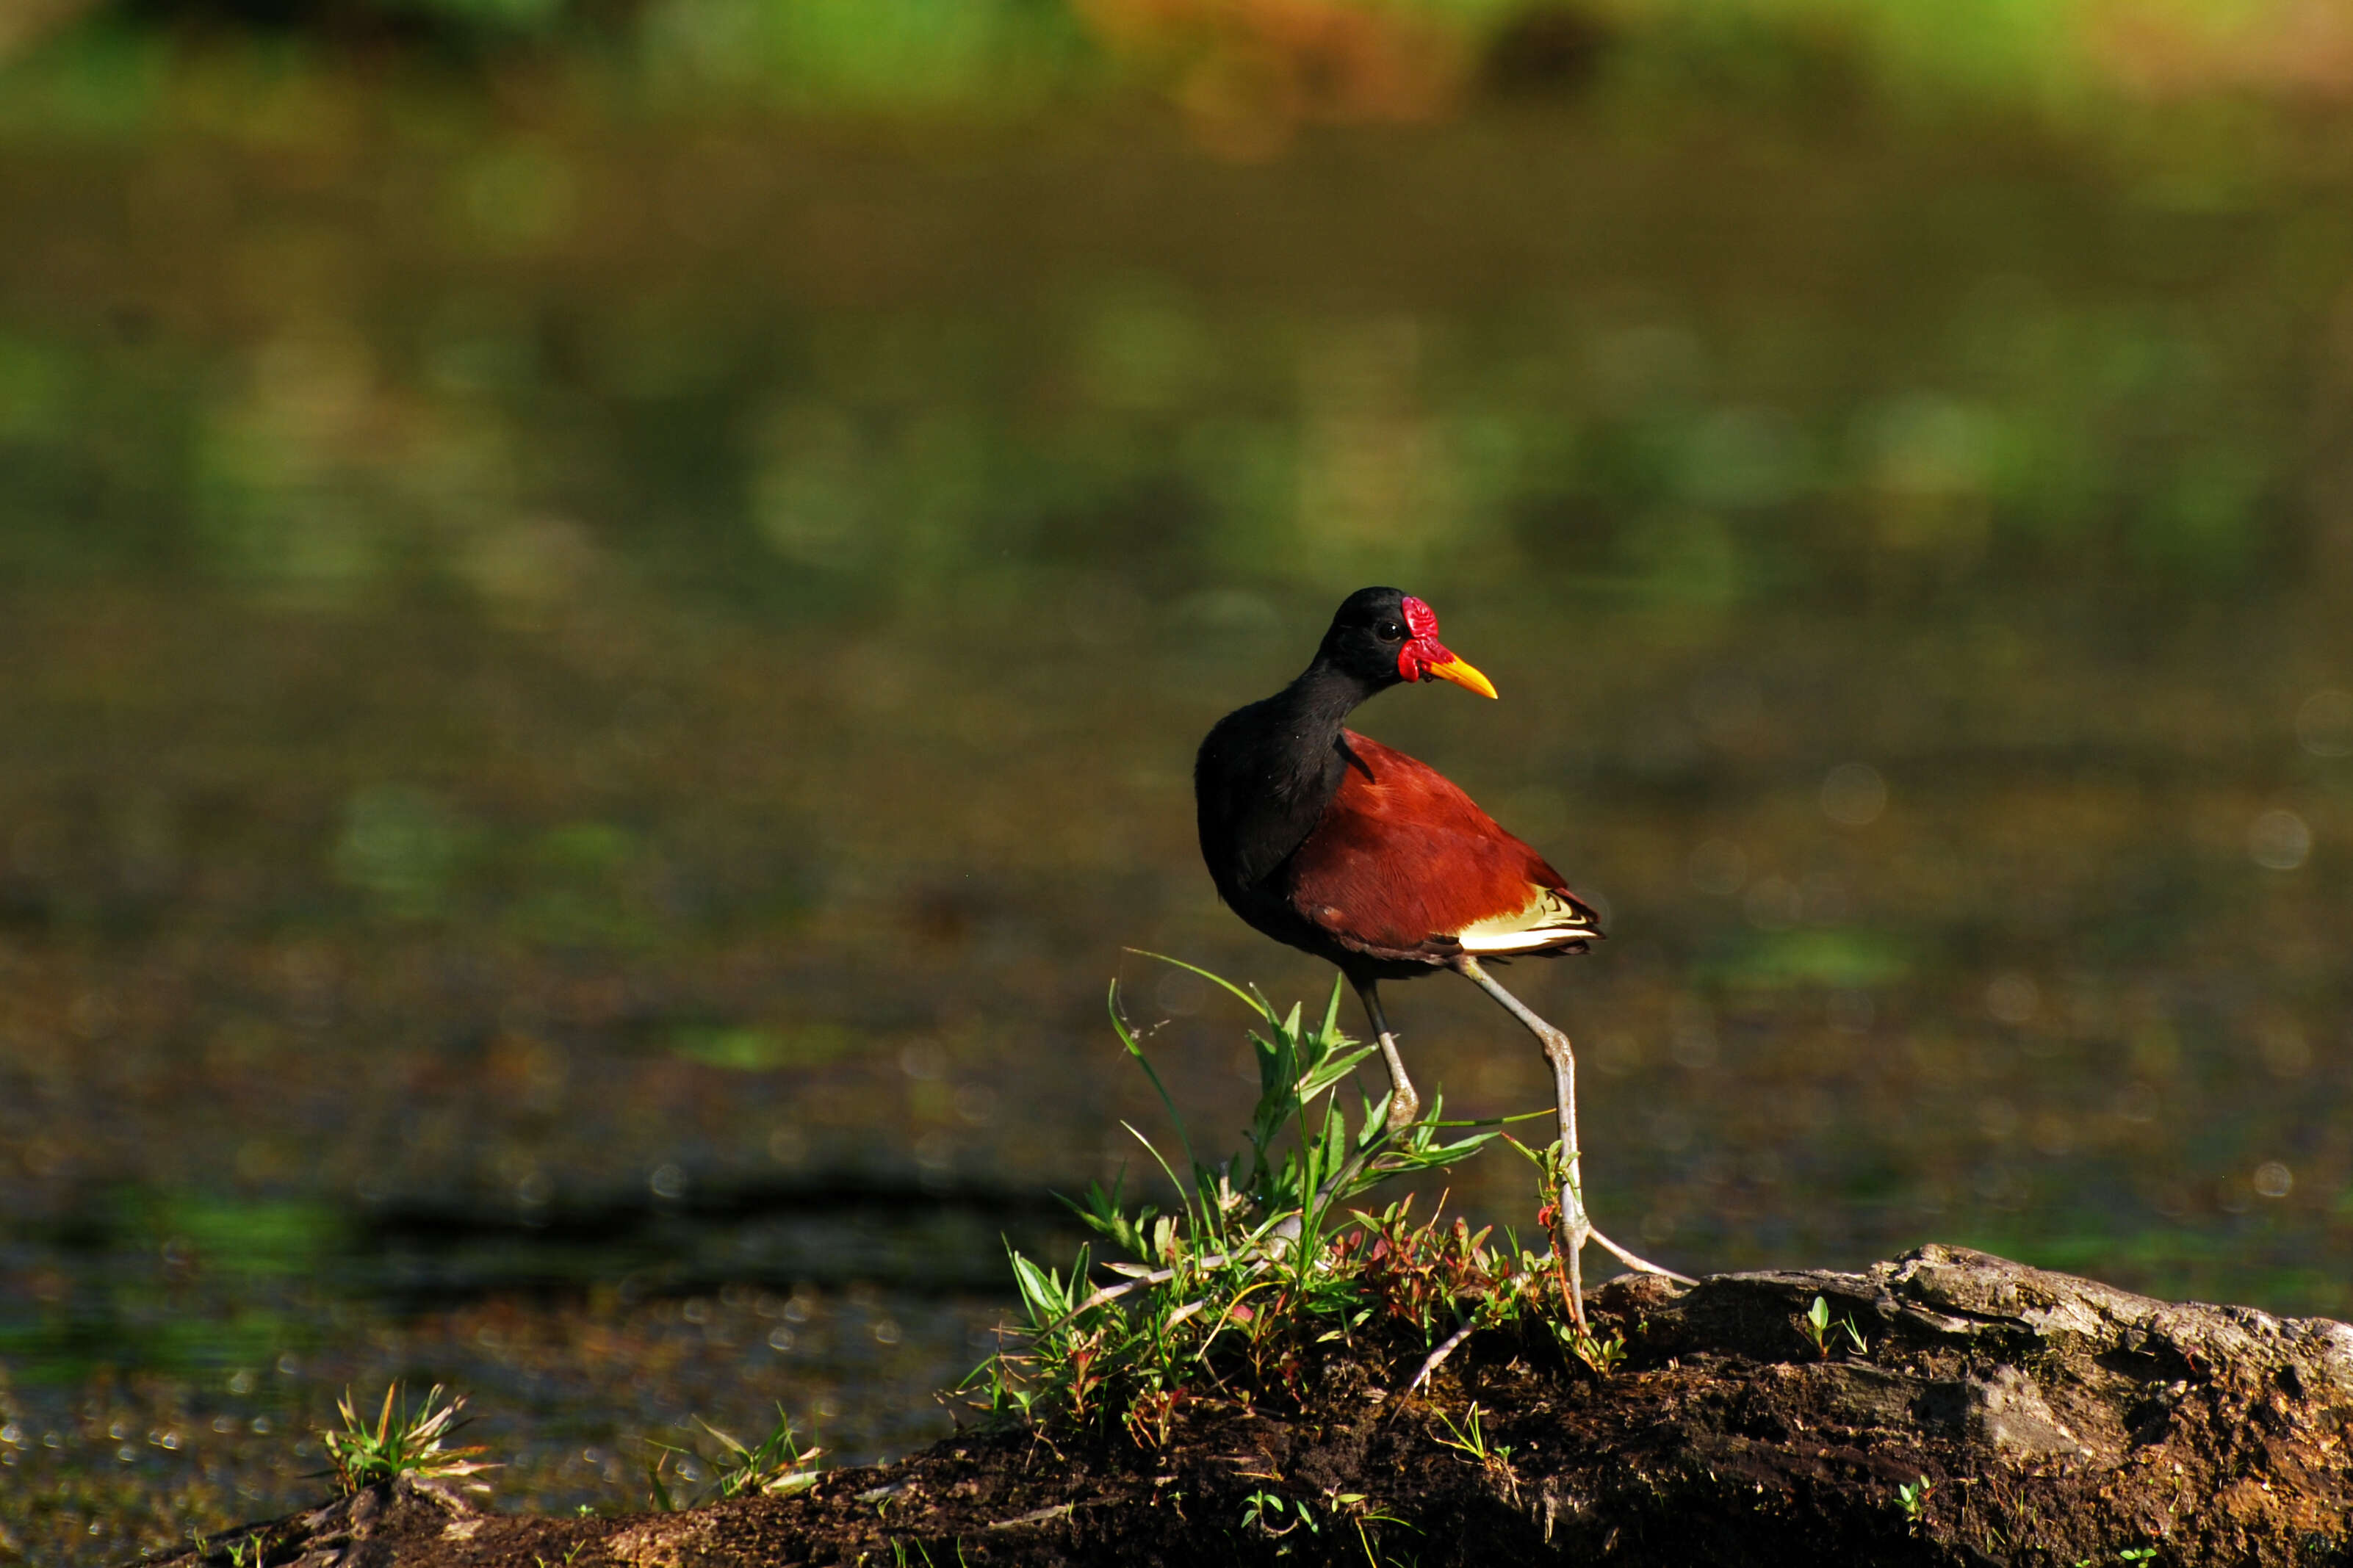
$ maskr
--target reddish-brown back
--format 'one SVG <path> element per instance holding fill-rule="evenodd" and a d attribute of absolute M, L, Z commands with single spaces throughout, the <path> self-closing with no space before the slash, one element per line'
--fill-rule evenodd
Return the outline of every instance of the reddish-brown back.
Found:
<path fill-rule="evenodd" d="M 1381 957 L 1430 959 L 1451 945 L 1445 941 L 1477 921 L 1513 914 L 1528 907 L 1533 888 L 1566 889 L 1565 880 L 1535 850 L 1494 823 L 1464 792 L 1426 763 L 1354 732 L 1343 731 L 1343 741 L 1362 766 L 1351 766 L 1318 825 L 1291 859 L 1289 893 L 1294 909 L 1351 948 Z"/>

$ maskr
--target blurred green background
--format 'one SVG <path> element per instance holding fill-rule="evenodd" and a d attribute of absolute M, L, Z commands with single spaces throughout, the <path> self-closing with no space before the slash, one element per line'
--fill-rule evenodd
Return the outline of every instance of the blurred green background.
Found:
<path fill-rule="evenodd" d="M 949 1428 L 934 1396 L 996 1343 L 1003 1236 L 1060 1246 L 1049 1193 L 1140 1162 L 1116 1123 L 1158 1114 L 1102 1019 L 1115 974 L 1203 1144 L 1227 1141 L 1248 1096 L 1237 1012 L 1127 945 L 1320 999 L 1329 977 L 1219 910 L 1193 849 L 1188 763 L 1208 723 L 1296 672 L 1339 596 L 1373 581 L 1423 594 L 1504 700 L 1399 691 L 1359 721 L 1448 771 L 1610 914 L 1599 953 L 1514 975 L 1581 1043 L 1591 1200 L 1604 1227 L 1683 1269 L 1865 1263 L 1931 1237 L 2161 1292 L 2353 1312 L 2353 21 L 2321 4 L 1232 0 L 15 0 L 0 31 L 0 1559 L 102 1562 L 311 1499 L 333 1395 L 397 1376 L 470 1389 L 511 1506 L 643 1506 L 645 1466 L 699 1414 L 749 1436 L 782 1401 L 842 1459 L 904 1451 Z M 1418 1077 L 1480 1116 L 1538 1109 L 1547 1080 L 1524 1034 L 1444 978 L 1392 998 Z M 1456 1173 L 1455 1205 L 1527 1226 L 1534 1195 L 1502 1160 Z"/>

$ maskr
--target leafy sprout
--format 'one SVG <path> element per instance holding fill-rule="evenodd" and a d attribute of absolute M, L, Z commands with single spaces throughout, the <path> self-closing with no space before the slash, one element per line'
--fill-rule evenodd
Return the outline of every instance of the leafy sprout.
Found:
<path fill-rule="evenodd" d="M 654 1456 L 646 1469 L 649 1499 L 659 1511 L 674 1512 L 694 1501 L 711 1501 L 755 1494 L 787 1496 L 813 1486 L 820 1476 L 821 1447 L 805 1446 L 789 1415 L 778 1405 L 776 1424 L 760 1441 L 749 1445 L 696 1415 L 694 1422 L 720 1446 L 718 1455 L 701 1455 L 668 1443 L 649 1443 Z M 665 1476 L 675 1459 L 681 1479 L 699 1479 L 687 1458 L 708 1467 L 712 1479 L 697 1500 L 672 1493 Z"/>
<path fill-rule="evenodd" d="M 347 1387 L 338 1403 L 343 1429 L 320 1434 L 341 1489 L 348 1495 L 406 1475 L 419 1479 L 465 1479 L 499 1467 L 478 1458 L 488 1450 L 479 1446 L 452 1447 L 449 1440 L 466 1424 L 459 1419 L 467 1403 L 463 1395 L 445 1401 L 443 1386 L 436 1384 L 418 1405 L 405 1412 L 396 1412 L 399 1384 L 389 1384 L 373 1429 L 359 1415 Z"/>
<path fill-rule="evenodd" d="M 699 1425 L 723 1446 L 726 1457 L 715 1465 L 714 1489 L 717 1497 L 724 1499 L 754 1493 L 786 1496 L 815 1485 L 820 1472 L 817 1462 L 824 1451 L 816 1446 L 803 1447 L 789 1415 L 777 1405 L 777 1425 L 759 1442 L 750 1446 L 697 1418 Z"/>
<path fill-rule="evenodd" d="M 1484 1465 L 1506 1464 L 1513 1450 L 1511 1447 L 1494 1445 L 1484 1429 L 1482 1410 L 1474 1400 L 1468 1407 L 1463 1420 L 1459 1424 L 1440 1410 L 1437 1417 L 1448 1433 L 1448 1436 L 1438 1439 L 1443 1445 L 1459 1450 Z"/>
<path fill-rule="evenodd" d="M 1834 1332 L 1828 1305 L 1823 1296 L 1817 1295 L 1799 1322 L 1801 1330 L 1819 1355 L 1826 1360 L 1830 1357 L 1838 1336 Z M 1835 1327 L 1843 1332 L 1846 1342 L 1857 1355 L 1868 1354 L 1868 1343 L 1850 1315 L 1840 1320 Z"/>

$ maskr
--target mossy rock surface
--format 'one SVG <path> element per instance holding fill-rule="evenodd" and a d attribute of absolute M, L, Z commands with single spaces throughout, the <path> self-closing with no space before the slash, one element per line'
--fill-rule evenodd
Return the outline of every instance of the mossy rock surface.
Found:
<path fill-rule="evenodd" d="M 1178 1407 L 1163 1445 L 1019 1433 L 962 1435 L 894 1465 L 829 1473 L 810 1491 L 637 1518 L 542 1519 L 489 1513 L 449 1491 L 404 1482 L 262 1528 L 267 1562 L 345 1568 L 457 1564 L 1054 1564 L 1614 1563 L 1618 1563 L 2353 1564 L 2353 1327 L 2326 1320 L 2282 1320 L 2252 1309 L 2163 1302 L 1964 1249 L 1930 1246 L 1860 1274 L 1799 1271 L 1715 1276 L 1688 1289 L 1630 1275 L 1600 1288 L 1595 1315 L 1629 1336 L 1629 1360 L 1606 1378 L 1508 1331 L 1473 1337 L 1419 1394 L 1396 1393 L 1419 1362 L 1419 1346 L 1363 1344 L 1293 1370 L 1282 1398 L 1197 1398 Z M 1803 1321 L 1819 1295 L 1833 1324 L 1825 1353 Z M 1462 1442 L 1474 1402 L 1489 1458 Z"/>

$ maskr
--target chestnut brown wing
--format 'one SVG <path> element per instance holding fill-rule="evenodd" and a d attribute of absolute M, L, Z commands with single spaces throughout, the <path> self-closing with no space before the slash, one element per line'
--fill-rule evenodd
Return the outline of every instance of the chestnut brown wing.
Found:
<path fill-rule="evenodd" d="M 1530 847 L 1501 827 L 1451 781 L 1418 760 L 1351 731 L 1342 732 L 1352 763 L 1330 805 L 1289 864 L 1288 890 L 1293 908 L 1349 949 L 1382 958 L 1441 963 L 1464 947 L 1463 934 L 1478 928 L 1474 950 L 1502 952 L 1573 950 L 1600 934 L 1598 920 L 1567 890 L 1564 879 Z M 1525 933 L 1509 941 L 1496 938 L 1497 931 Z"/>

